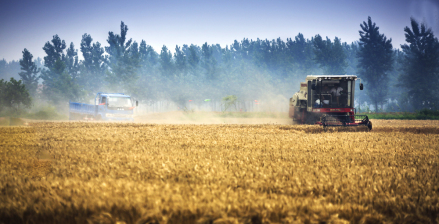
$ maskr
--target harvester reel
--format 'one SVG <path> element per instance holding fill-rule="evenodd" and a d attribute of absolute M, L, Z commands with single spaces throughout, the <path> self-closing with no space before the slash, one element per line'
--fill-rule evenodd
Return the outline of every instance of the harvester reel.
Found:
<path fill-rule="evenodd" d="M 370 130 L 368 131 L 372 130 L 372 123 L 369 119 L 367 115 L 332 115 L 324 114 L 320 119 L 320 123 L 324 128 L 329 127 L 357 127 L 366 126 Z"/>

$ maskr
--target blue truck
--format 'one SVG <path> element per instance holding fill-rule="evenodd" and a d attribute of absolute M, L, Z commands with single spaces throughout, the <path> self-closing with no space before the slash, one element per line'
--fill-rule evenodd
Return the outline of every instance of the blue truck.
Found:
<path fill-rule="evenodd" d="M 138 101 L 135 101 L 135 105 L 131 97 L 122 93 L 106 93 L 98 92 L 95 97 L 95 105 L 73 102 L 69 101 L 69 119 L 72 120 L 89 119 L 87 120 L 122 121 L 134 121 L 134 108 L 138 105 Z"/>

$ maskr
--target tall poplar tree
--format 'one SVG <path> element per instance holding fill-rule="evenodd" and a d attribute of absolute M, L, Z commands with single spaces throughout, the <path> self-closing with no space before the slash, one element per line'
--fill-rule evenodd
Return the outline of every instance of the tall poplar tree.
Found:
<path fill-rule="evenodd" d="M 165 91 L 161 91 L 161 85 L 158 84 L 163 83 L 162 78 L 160 74 L 159 69 L 157 65 L 158 61 L 158 55 L 153 48 L 149 45 L 147 45 L 145 40 L 142 40 L 139 46 L 140 62 L 139 75 L 139 79 L 136 85 L 143 86 L 138 92 L 139 97 L 146 99 L 156 99 Z"/>
<path fill-rule="evenodd" d="M 74 45 L 72 41 L 70 45 L 70 46 L 66 51 L 66 56 L 65 60 L 66 68 L 69 74 L 72 78 L 74 80 L 76 80 L 79 73 L 79 65 L 78 52 L 74 47 Z"/>
<path fill-rule="evenodd" d="M 19 74 L 23 83 L 31 96 L 35 96 L 39 78 L 38 74 L 40 71 L 35 64 L 32 60 L 33 56 L 26 48 L 21 52 L 23 53 L 23 57 L 20 61 L 21 70 L 22 70 Z"/>
<path fill-rule="evenodd" d="M 187 56 L 187 61 L 191 68 L 194 72 L 194 74 L 197 74 L 196 70 L 197 70 L 199 64 L 200 58 L 200 52 L 199 54 L 200 48 L 195 45 L 191 44 L 188 49 L 186 54 Z"/>
<path fill-rule="evenodd" d="M 319 64 L 323 71 L 325 75 L 338 75 L 345 74 L 347 65 L 346 59 L 346 55 L 344 52 L 343 47 L 339 38 L 335 37 L 334 42 L 332 42 L 328 37 L 324 41 L 320 35 L 316 35 L 313 42 L 314 46 L 314 52 L 315 56 L 314 58 L 315 62 Z"/>
<path fill-rule="evenodd" d="M 70 65 L 75 66 L 75 57 L 74 53 L 75 51 L 72 44 L 70 49 L 69 56 L 67 56 L 64 52 L 66 45 L 64 40 L 61 40 L 58 35 L 54 35 L 52 40 L 47 42 L 43 48 L 47 55 L 44 58 L 44 64 L 46 68 L 42 71 L 40 76 L 43 80 L 43 93 L 47 98 L 55 103 L 58 103 L 62 101 L 74 100 L 78 100 L 81 96 L 81 92 L 79 87 L 75 81 L 70 73 L 68 65 L 68 58 L 71 58 L 73 63 Z"/>
<path fill-rule="evenodd" d="M 411 18 L 411 30 L 408 26 L 404 28 L 406 40 L 408 44 L 400 45 L 405 54 L 402 67 L 401 81 L 402 87 L 405 87 L 408 91 L 408 99 L 414 109 L 418 110 L 424 108 L 432 108 L 437 109 L 439 102 L 438 90 L 439 78 L 439 45 L 438 40 L 434 35 L 431 29 L 426 27 L 424 23 L 420 25 L 414 18 Z"/>
<path fill-rule="evenodd" d="M 360 38 L 359 43 L 359 47 L 357 55 L 358 59 L 358 72 L 361 78 L 365 80 L 367 84 L 366 91 L 374 106 L 376 111 L 378 111 L 378 105 L 384 102 L 387 98 L 388 88 L 389 90 L 388 73 L 392 70 L 393 64 L 393 53 L 391 39 L 387 39 L 384 34 L 380 34 L 378 26 L 372 22 L 371 17 L 368 17 L 368 21 L 360 24 L 361 29 L 359 32 Z"/>
<path fill-rule="evenodd" d="M 313 60 L 314 57 L 313 46 L 312 42 L 304 38 L 303 34 L 300 33 L 295 37 L 294 42 L 291 38 L 287 39 L 286 46 L 287 44 L 287 57 L 289 57 L 292 62 L 291 63 L 296 65 L 297 72 L 304 74 L 312 74 L 313 67 L 315 67 L 315 64 Z"/>
<path fill-rule="evenodd" d="M 80 46 L 80 50 L 84 59 L 81 63 L 79 82 L 84 88 L 90 96 L 94 96 L 97 92 L 102 91 L 105 81 L 105 73 L 107 69 L 106 64 L 106 59 L 104 55 L 104 50 L 99 42 L 93 43 L 92 37 L 88 34 L 83 34 Z"/>
<path fill-rule="evenodd" d="M 163 45 L 160 55 L 160 64 L 161 68 L 162 76 L 167 77 L 173 77 L 173 70 L 172 55 L 171 53 L 165 45 Z"/>
<path fill-rule="evenodd" d="M 0 60 L 0 79 L 2 79 L 6 78 L 7 74 L 7 64 L 8 64 L 5 59 L 1 59 L 3 60 Z"/>
<path fill-rule="evenodd" d="M 110 31 L 107 41 L 109 46 L 104 49 L 109 55 L 108 65 L 110 69 L 107 75 L 107 83 L 109 84 L 110 90 L 115 91 L 120 91 L 124 92 L 133 93 L 134 89 L 133 88 L 139 78 L 137 73 L 140 66 L 140 61 L 141 61 L 138 44 L 131 39 L 127 40 L 126 36 L 128 29 L 127 24 L 126 26 L 122 20 L 120 27 L 120 34 L 115 34 Z"/>
<path fill-rule="evenodd" d="M 175 49 L 174 57 L 175 59 L 175 66 L 176 70 L 180 72 L 180 73 L 184 73 L 186 68 L 187 63 L 186 60 L 186 56 L 179 46 L 177 45 Z"/>
<path fill-rule="evenodd" d="M 213 47 L 208 45 L 207 42 L 206 43 L 202 45 L 202 54 L 203 60 L 202 67 L 204 68 L 205 78 L 205 79 L 210 80 L 212 80 L 216 78 L 217 76 L 217 70 L 218 70 L 217 66 L 217 62 L 213 55 Z"/>

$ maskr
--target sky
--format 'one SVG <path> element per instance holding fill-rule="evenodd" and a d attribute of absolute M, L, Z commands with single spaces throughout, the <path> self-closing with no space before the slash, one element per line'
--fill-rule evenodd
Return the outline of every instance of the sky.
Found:
<path fill-rule="evenodd" d="M 252 1 L 242 0 L 160 0 L 118 1 L 104 0 L 100 1 L 86 0 L 67 1 L 39 0 L 0 0 L 0 58 L 9 61 L 22 59 L 22 51 L 26 48 L 33 54 L 34 58 L 46 56 L 42 48 L 56 34 L 69 45 L 72 41 L 80 56 L 79 47 L 83 33 L 90 34 L 94 42 L 99 42 L 104 46 L 108 46 L 107 39 L 109 30 L 120 35 L 120 24 L 122 20 L 128 27 L 127 37 L 139 43 L 144 40 L 159 53 L 164 44 L 173 52 L 176 45 L 193 44 L 200 46 L 206 42 L 210 44 L 231 45 L 235 39 L 240 41 L 244 38 L 254 39 L 275 39 L 279 37 L 285 41 L 301 33 L 308 39 L 318 34 L 331 39 L 338 37 L 343 42 L 351 43 L 359 40 L 360 24 L 370 16 L 377 25 L 381 33 L 392 39 L 393 48 L 398 48 L 405 43 L 404 27 L 410 26 L 410 17 L 424 23 L 433 30 L 436 36 L 439 35 L 439 0 L 288 0 Z"/>

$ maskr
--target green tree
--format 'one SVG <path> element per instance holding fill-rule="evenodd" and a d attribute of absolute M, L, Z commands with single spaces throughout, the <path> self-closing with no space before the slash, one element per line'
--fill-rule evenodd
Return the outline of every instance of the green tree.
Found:
<path fill-rule="evenodd" d="M 52 71 L 57 61 L 64 61 L 65 59 L 65 55 L 63 52 L 66 47 L 65 41 L 60 39 L 58 35 L 54 35 L 52 40 L 50 41 L 52 42 L 46 42 L 45 46 L 43 48 L 46 54 L 45 58 L 44 56 L 44 66 L 46 67 L 42 72 L 41 77 L 43 80 L 43 84 L 47 86 L 48 85 L 55 79 L 58 74 Z"/>
<path fill-rule="evenodd" d="M 237 101 L 237 97 L 234 95 L 229 95 L 227 96 L 222 98 L 222 104 L 224 107 L 223 111 L 221 112 L 224 112 L 231 108 L 233 106 L 237 111 L 237 107 L 236 105 Z"/>
<path fill-rule="evenodd" d="M 51 41 L 46 42 L 43 48 L 46 54 L 44 58 L 44 63 L 45 69 L 43 69 L 40 76 L 43 81 L 43 94 L 50 100 L 54 99 L 54 96 L 50 94 L 54 88 L 58 88 L 55 84 L 55 80 L 59 79 L 59 72 L 55 68 L 55 62 L 61 63 L 65 60 L 65 56 L 64 51 L 66 47 L 65 41 L 61 39 L 58 35 L 54 35 Z"/>
<path fill-rule="evenodd" d="M 403 51 L 399 49 L 394 50 L 394 56 L 393 70 L 389 74 L 389 86 L 388 95 L 389 99 L 397 100 L 397 103 L 393 104 L 390 109 L 394 111 L 410 111 L 411 106 L 408 101 L 408 97 L 407 90 L 400 86 L 400 78 L 402 67 L 404 64 L 404 56 L 405 56 Z"/>
<path fill-rule="evenodd" d="M 230 45 L 230 49 L 233 53 L 234 60 L 237 61 L 241 61 L 243 57 L 243 51 L 241 43 L 236 40 L 234 40 L 234 43 Z"/>
<path fill-rule="evenodd" d="M 186 56 L 179 46 L 177 45 L 175 49 L 174 57 L 175 61 L 175 66 L 176 70 L 177 70 L 184 73 L 184 72 L 186 69 L 187 64 L 186 60 Z"/>
<path fill-rule="evenodd" d="M 358 64 L 358 59 L 357 57 L 359 45 L 357 42 L 349 44 L 348 45 L 345 41 L 342 45 L 344 49 L 344 51 L 346 55 L 346 61 L 348 66 L 347 66 L 346 70 L 346 74 L 354 75 L 355 74 L 356 76 L 358 69 L 357 70 Z"/>
<path fill-rule="evenodd" d="M 358 63 L 358 71 L 360 76 L 364 79 L 367 84 L 367 94 L 375 106 L 375 110 L 378 111 L 378 105 L 384 102 L 387 98 L 389 86 L 388 79 L 389 81 L 388 74 L 392 70 L 393 64 L 393 53 L 391 39 L 387 39 L 384 34 L 380 34 L 378 25 L 377 27 L 375 23 L 372 23 L 371 17 L 368 17 L 368 21 L 360 24 L 361 29 L 359 32 L 360 36 L 358 53 L 357 54 L 359 60 Z"/>
<path fill-rule="evenodd" d="M 157 52 L 149 45 L 148 46 L 144 40 L 142 40 L 139 47 L 140 61 L 139 76 L 138 85 L 143 86 L 138 92 L 138 97 L 145 99 L 156 99 L 160 98 L 164 91 L 161 89 L 163 82 L 163 78 L 160 74 L 158 62 L 159 61 Z"/>
<path fill-rule="evenodd" d="M 152 47 L 152 46 L 146 44 L 146 43 L 143 39 L 139 47 L 139 52 L 142 66 L 146 65 L 151 66 L 155 66 L 158 62 L 159 58 L 158 60 L 159 55 L 158 54 Z"/>
<path fill-rule="evenodd" d="M 220 44 L 215 44 L 217 45 L 211 45 L 212 49 L 212 54 L 218 64 L 218 65 L 222 63 L 222 49 Z"/>
<path fill-rule="evenodd" d="M 75 80 L 78 78 L 79 70 L 79 66 L 78 53 L 74 46 L 73 41 L 70 45 L 70 46 L 66 51 L 66 56 L 65 60 L 66 68 L 73 80 Z"/>
<path fill-rule="evenodd" d="M 104 55 L 104 50 L 99 42 L 93 43 L 92 37 L 88 34 L 83 34 L 80 46 L 80 50 L 84 59 L 81 63 L 80 70 L 79 84 L 82 85 L 90 97 L 92 97 L 104 87 L 105 81 L 105 76 L 107 68 L 106 63 L 106 59 Z"/>
<path fill-rule="evenodd" d="M 64 62 L 58 59 L 55 63 L 53 68 L 51 68 L 51 73 L 55 74 L 53 79 L 44 86 L 43 91 L 46 96 L 50 96 L 48 98 L 56 104 L 65 102 L 69 100 L 80 100 L 82 93 L 79 86 L 72 78 L 68 73 L 66 66 Z"/>
<path fill-rule="evenodd" d="M 105 47 L 105 51 L 109 54 L 109 58 L 108 62 L 109 70 L 107 74 L 107 82 L 111 91 L 119 91 L 133 93 L 139 90 L 138 88 L 134 88 L 139 77 L 137 72 L 140 66 L 140 56 L 138 44 L 130 39 L 126 42 L 126 36 L 128 29 L 127 24 L 126 26 L 122 20 L 120 27 L 121 31 L 120 35 L 114 33 L 110 31 L 107 41 L 109 45 L 108 47 Z"/>
<path fill-rule="evenodd" d="M 200 48 L 195 45 L 191 44 L 189 48 L 187 50 L 187 54 L 186 52 L 187 57 L 187 61 L 190 66 L 192 69 L 193 70 L 197 70 L 198 64 L 199 66 L 200 58 L 200 52 L 199 54 Z M 194 72 L 195 74 L 197 73 L 195 72 Z"/>
<path fill-rule="evenodd" d="M 232 71 L 232 62 L 233 58 L 231 50 L 230 51 L 227 45 L 223 50 L 222 48 L 222 64 L 224 73 L 228 75 L 226 76 L 230 76 Z"/>
<path fill-rule="evenodd" d="M 217 66 L 217 62 L 213 55 L 213 47 L 208 45 L 207 42 L 206 43 L 202 45 L 202 51 L 203 63 L 202 65 L 204 69 L 205 74 L 205 78 L 208 80 L 212 80 L 216 78 L 217 76 L 218 69 Z"/>
<path fill-rule="evenodd" d="M 43 79 L 43 93 L 47 98 L 55 103 L 59 103 L 63 101 L 70 100 L 78 100 L 82 95 L 78 85 L 73 78 L 69 73 L 69 69 L 67 67 L 68 63 L 67 59 L 70 57 L 75 57 L 75 55 L 70 52 L 70 56 L 66 57 L 64 53 L 66 46 L 65 41 L 60 39 L 58 35 L 54 35 L 51 42 L 47 42 L 43 48 L 47 55 L 44 57 L 44 61 L 46 69 L 43 70 L 40 77 Z"/>
<path fill-rule="evenodd" d="M 0 110 L 4 108 L 11 108 L 15 113 L 19 113 L 21 108 L 29 108 L 32 102 L 29 93 L 21 79 L 18 81 L 11 77 L 9 82 L 5 81 L 2 78 L 0 81 Z"/>
<path fill-rule="evenodd" d="M 404 28 L 406 40 L 408 44 L 400 45 L 405 54 L 400 81 L 401 86 L 408 90 L 408 99 L 414 109 L 419 110 L 423 108 L 437 108 L 439 101 L 438 91 L 439 77 L 439 44 L 437 39 L 430 28 L 426 28 L 425 24 L 420 24 L 413 18 L 411 18 L 411 30 L 408 26 Z"/>
<path fill-rule="evenodd" d="M 315 68 L 315 63 L 313 60 L 314 56 L 313 47 L 313 43 L 310 41 L 305 39 L 302 33 L 300 33 L 295 37 L 294 42 L 291 38 L 287 39 L 286 46 L 287 44 L 287 57 L 290 57 L 291 62 L 295 64 L 299 73 L 306 74 L 311 74 Z"/>
<path fill-rule="evenodd" d="M 339 38 L 335 37 L 334 42 L 332 42 L 327 36 L 325 41 L 320 35 L 316 35 L 313 42 L 314 48 L 314 52 L 315 56 L 314 58 L 315 62 L 319 64 L 323 71 L 325 75 L 336 75 L 345 74 L 347 65 L 346 59 L 346 55 L 344 52 L 343 47 Z"/>
<path fill-rule="evenodd" d="M 66 49 L 66 45 L 64 40 L 61 40 L 59 36 L 58 35 L 54 35 L 52 40 L 47 42 L 46 43 L 43 48 L 43 49 L 47 55 L 47 56 L 44 57 L 44 63 L 45 67 L 49 68 L 53 68 L 56 61 L 59 60 L 65 60 L 65 56 L 64 51 Z"/>
<path fill-rule="evenodd" d="M 3 60 L 0 60 L 0 79 L 4 79 L 7 75 L 7 63 L 5 59 L 1 59 Z"/>
<path fill-rule="evenodd" d="M 167 77 L 173 77 L 173 70 L 172 55 L 171 53 L 165 45 L 163 45 L 160 55 L 160 65 L 162 76 Z"/>
<path fill-rule="evenodd" d="M 32 61 L 33 55 L 25 48 L 22 52 L 24 57 L 20 60 L 20 64 L 22 72 L 18 73 L 21 78 L 29 93 L 33 96 L 35 96 L 39 78 L 38 74 L 41 70 L 37 68 L 36 63 Z"/>

